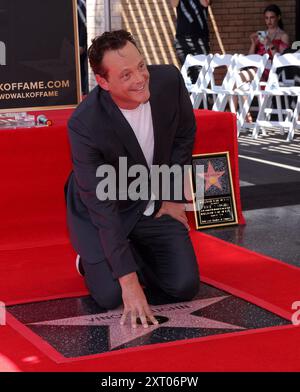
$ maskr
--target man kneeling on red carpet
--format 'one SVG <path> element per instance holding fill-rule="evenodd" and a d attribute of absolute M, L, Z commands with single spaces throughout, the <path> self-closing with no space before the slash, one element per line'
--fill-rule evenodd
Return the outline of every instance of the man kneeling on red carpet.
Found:
<path fill-rule="evenodd" d="M 130 316 L 131 324 L 135 329 L 138 319 L 145 328 L 151 323 L 157 324 L 148 303 L 147 291 L 160 293 L 172 302 L 190 300 L 197 294 L 199 286 L 199 272 L 194 250 L 189 237 L 184 195 L 180 199 L 171 194 L 169 199 L 136 189 L 149 186 L 151 168 L 156 165 L 170 167 L 178 164 L 181 168 L 190 164 L 196 128 L 192 106 L 181 75 L 176 67 L 168 65 L 147 66 L 143 57 L 130 33 L 120 30 L 105 33 L 93 40 L 88 52 L 90 64 L 95 74 L 98 85 L 76 109 L 69 122 L 69 134 L 73 163 L 73 170 L 66 185 L 67 215 L 70 238 L 75 249 L 80 256 L 78 260 L 90 293 L 100 306 L 106 309 L 114 309 L 123 303 L 124 307 L 121 324 Z M 134 173 L 137 167 L 143 167 L 146 180 L 135 187 Z M 125 179 L 123 161 L 127 164 L 128 172 Z M 137 198 L 136 193 L 145 196 Z"/>

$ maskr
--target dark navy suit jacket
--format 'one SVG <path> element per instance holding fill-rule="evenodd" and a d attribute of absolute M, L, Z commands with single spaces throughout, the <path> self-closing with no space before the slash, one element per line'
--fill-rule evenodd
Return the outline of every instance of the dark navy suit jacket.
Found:
<path fill-rule="evenodd" d="M 107 259 L 115 279 L 138 269 L 127 238 L 133 228 L 142 215 L 148 204 L 148 200 L 129 201 L 100 201 L 96 196 L 96 189 L 100 179 L 96 177 L 97 168 L 101 165 L 108 164 L 116 168 L 118 174 L 119 157 L 126 157 L 128 161 L 128 168 L 136 164 L 147 165 L 144 155 L 132 129 L 108 93 L 97 86 L 78 107 L 73 114 L 68 124 L 68 128 L 73 164 L 73 170 L 66 185 L 67 217 L 70 236 L 73 246 L 83 259 L 91 263 L 97 263 Z M 180 73 L 176 67 L 168 65 L 155 65 L 148 67 L 150 75 L 150 102 L 153 121 L 154 135 L 154 153 L 153 164 L 157 165 L 190 164 L 195 134 L 195 121 L 189 96 Z M 156 202 L 156 210 L 161 206 Z"/>

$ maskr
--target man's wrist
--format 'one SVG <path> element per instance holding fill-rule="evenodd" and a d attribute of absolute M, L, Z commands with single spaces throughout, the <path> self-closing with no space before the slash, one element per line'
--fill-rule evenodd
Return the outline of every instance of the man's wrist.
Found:
<path fill-rule="evenodd" d="M 138 278 L 136 272 L 132 272 L 123 276 L 119 277 L 119 282 L 122 288 L 126 286 L 127 288 L 128 286 L 129 285 L 134 284 L 138 282 Z"/>

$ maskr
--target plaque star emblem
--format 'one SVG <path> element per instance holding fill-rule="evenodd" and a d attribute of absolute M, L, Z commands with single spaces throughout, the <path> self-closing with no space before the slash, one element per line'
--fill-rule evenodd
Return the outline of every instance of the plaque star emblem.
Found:
<path fill-rule="evenodd" d="M 214 186 L 222 190 L 222 186 L 219 181 L 219 178 L 226 172 L 224 171 L 215 171 L 215 170 L 211 162 L 209 160 L 208 165 L 208 167 L 206 172 L 197 174 L 200 176 L 200 177 L 205 179 L 205 191 L 207 191 L 210 187 Z"/>
<path fill-rule="evenodd" d="M 200 299 L 188 302 L 183 302 L 171 304 L 152 306 L 151 308 L 155 316 L 164 316 L 169 320 L 160 325 L 151 325 L 147 328 L 139 327 L 134 329 L 130 326 L 129 321 L 124 326 L 120 325 L 120 321 L 122 314 L 122 309 L 97 314 L 53 320 L 31 323 L 26 325 L 44 325 L 67 326 L 109 326 L 110 342 L 110 349 L 113 349 L 145 335 L 161 327 L 186 328 L 193 328 L 242 330 L 246 328 L 239 326 L 191 314 L 196 311 L 204 308 L 228 298 L 228 296 L 220 296 L 206 299 Z"/>

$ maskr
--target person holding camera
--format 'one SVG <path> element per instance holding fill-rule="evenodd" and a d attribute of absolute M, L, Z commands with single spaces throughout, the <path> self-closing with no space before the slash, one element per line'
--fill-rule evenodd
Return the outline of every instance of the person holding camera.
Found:
<path fill-rule="evenodd" d="M 263 55 L 268 52 L 271 61 L 275 54 L 276 53 L 281 53 L 286 50 L 289 46 L 289 37 L 287 33 L 283 30 L 283 24 L 282 20 L 281 11 L 279 7 L 275 4 L 271 4 L 265 8 L 264 12 L 264 16 L 267 29 L 266 31 L 259 31 L 251 34 L 250 36 L 251 44 L 249 50 L 249 54 L 256 54 Z"/>
<path fill-rule="evenodd" d="M 289 36 L 283 29 L 282 17 L 280 8 L 276 4 L 271 4 L 266 7 L 263 12 L 267 29 L 268 30 L 255 32 L 250 35 L 251 43 L 248 54 L 256 54 L 263 55 L 267 53 L 269 56 L 269 60 L 263 73 L 261 81 L 267 81 L 275 53 L 283 53 L 289 46 Z M 238 78 L 237 87 L 247 89 L 247 85 L 251 82 L 255 74 L 255 70 L 250 67 L 241 71 Z M 248 112 L 246 118 L 247 122 L 252 122 L 252 117 L 250 112 Z M 237 107 L 237 102 L 234 103 Z"/>

